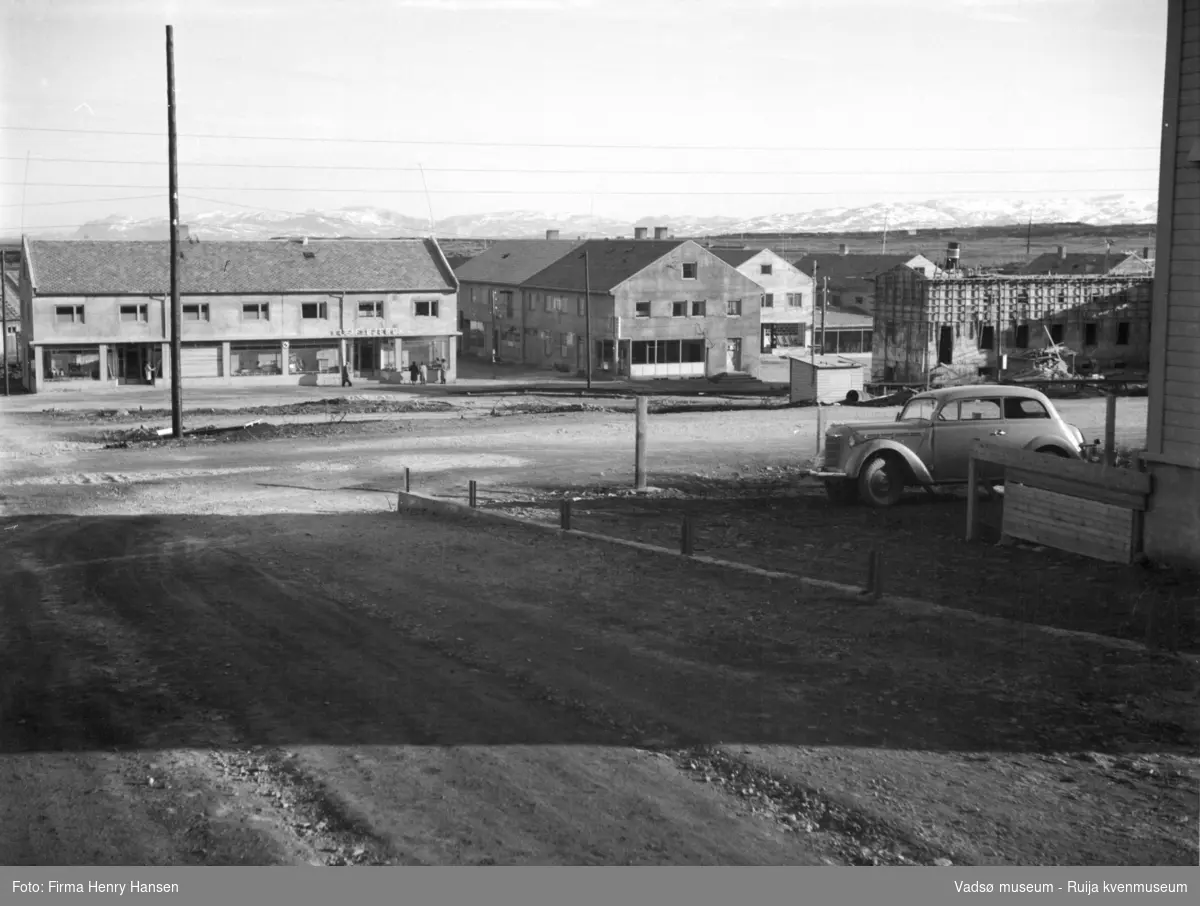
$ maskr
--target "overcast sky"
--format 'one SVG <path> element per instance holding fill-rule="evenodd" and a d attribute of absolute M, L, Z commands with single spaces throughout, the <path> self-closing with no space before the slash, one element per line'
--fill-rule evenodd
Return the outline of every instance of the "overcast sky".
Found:
<path fill-rule="evenodd" d="M 115 213 L 149 218 L 167 213 L 165 24 L 174 25 L 182 206 L 188 212 L 242 206 L 289 211 L 371 205 L 423 217 L 429 213 L 418 167 L 423 165 L 435 216 L 520 209 L 616 216 L 723 214 L 736 216 L 937 197 L 1080 195 L 1156 188 L 1167 0 L 443 0 L 0 0 L 3 6 L 0 82 L 0 125 L 60 131 L 0 128 L 0 231 L 74 225 Z"/>

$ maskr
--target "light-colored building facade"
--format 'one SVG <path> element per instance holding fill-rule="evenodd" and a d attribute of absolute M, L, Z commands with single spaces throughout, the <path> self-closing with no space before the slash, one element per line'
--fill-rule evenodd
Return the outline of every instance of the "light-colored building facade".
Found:
<path fill-rule="evenodd" d="M 1200 0 L 1169 0 L 1159 192 L 1156 264 L 1150 358 L 1147 440 L 1143 461 L 1153 480 L 1150 501 L 1144 517 L 1143 551 L 1152 559 L 1200 569 L 1200 245 L 1196 244 L 1200 233 L 1200 40 Z"/>
<path fill-rule="evenodd" d="M 770 249 L 730 249 L 712 248 L 712 252 L 762 288 L 760 308 L 761 353 L 767 357 L 786 350 L 808 348 L 811 337 L 810 333 L 813 323 L 813 282 L 811 277 Z"/>
<path fill-rule="evenodd" d="M 948 269 L 930 277 L 900 266 L 878 277 L 873 328 L 872 378 L 877 381 L 922 382 L 934 370 L 952 380 L 998 376 L 1002 356 L 1009 355 L 1010 369 L 1019 369 L 1021 357 L 1050 345 L 1063 345 L 1076 353 L 1075 367 L 1084 371 L 1144 371 L 1149 366 L 1151 276 L 970 276 Z"/>
<path fill-rule="evenodd" d="M 191 382 L 213 385 L 337 384 L 345 366 L 350 376 L 393 381 L 411 364 L 448 362 L 448 380 L 454 379 L 457 312 L 455 278 L 435 240 L 287 240 L 252 242 L 185 241 L 180 243 L 181 377 Z M 24 245 L 20 281 L 22 331 L 29 352 L 25 367 L 26 386 L 32 391 L 146 383 L 170 379 L 169 242 L 27 240 Z"/>
<path fill-rule="evenodd" d="M 940 269 L 935 262 L 921 254 L 853 254 L 844 243 L 839 253 L 810 255 L 795 261 L 794 265 L 813 280 L 817 306 L 823 302 L 846 310 L 871 315 L 874 310 L 878 275 L 902 266 L 931 277 Z"/>
<path fill-rule="evenodd" d="M 760 286 L 693 240 L 635 238 L 631 240 L 588 240 L 524 282 L 525 301 L 522 328 L 527 362 L 567 370 L 585 369 L 585 311 L 590 310 L 593 370 L 606 368 L 634 378 L 713 376 L 726 373 L 760 374 Z M 586 289 L 590 289 L 590 307 L 584 303 Z"/>
<path fill-rule="evenodd" d="M 23 345 L 21 341 L 20 296 L 18 271 L 11 271 L 5 268 L 3 272 L 6 325 L 3 343 L 3 360 L 5 365 L 17 366 L 20 362 Z"/>

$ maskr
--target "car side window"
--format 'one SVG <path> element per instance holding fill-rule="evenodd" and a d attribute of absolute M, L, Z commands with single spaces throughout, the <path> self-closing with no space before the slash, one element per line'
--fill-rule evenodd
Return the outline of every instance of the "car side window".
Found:
<path fill-rule="evenodd" d="M 944 404 L 937 417 L 937 421 L 942 422 L 953 422 L 959 420 L 959 411 L 960 403 L 955 401 Z"/>
<path fill-rule="evenodd" d="M 1002 409 L 999 401 L 994 399 L 961 400 L 959 411 L 959 419 L 965 421 L 972 420 L 1000 420 Z"/>
<path fill-rule="evenodd" d="M 1004 399 L 1005 419 L 1049 419 L 1050 415 L 1042 403 L 1037 400 L 1014 397 Z"/>

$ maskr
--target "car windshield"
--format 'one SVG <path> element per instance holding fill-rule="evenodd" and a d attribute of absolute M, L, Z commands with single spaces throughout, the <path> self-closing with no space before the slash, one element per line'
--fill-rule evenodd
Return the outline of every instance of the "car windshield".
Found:
<path fill-rule="evenodd" d="M 913 399 L 905 406 L 901 413 L 900 420 L 931 420 L 936 406 L 936 400 L 927 398 L 925 399 Z"/>

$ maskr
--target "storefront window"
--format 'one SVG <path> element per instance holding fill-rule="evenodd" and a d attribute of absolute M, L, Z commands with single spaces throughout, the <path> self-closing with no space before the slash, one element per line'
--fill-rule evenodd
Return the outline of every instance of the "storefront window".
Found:
<path fill-rule="evenodd" d="M 43 379 L 48 380 L 100 380 L 100 355 L 98 346 L 75 348 L 43 348 Z"/>
<path fill-rule="evenodd" d="M 401 340 L 401 357 L 400 368 L 406 368 L 412 364 L 421 364 L 432 365 L 438 358 L 449 361 L 449 350 L 448 339 L 444 337 L 407 338 Z"/>
<path fill-rule="evenodd" d="M 336 373 L 340 371 L 339 358 L 339 347 L 337 343 L 319 342 L 290 342 L 288 373 L 293 374 L 324 373 Z"/>
<path fill-rule="evenodd" d="M 278 375 L 282 373 L 282 351 L 279 345 L 270 346 L 266 345 L 232 343 L 230 352 L 231 372 L 233 376 L 251 376 Z"/>

